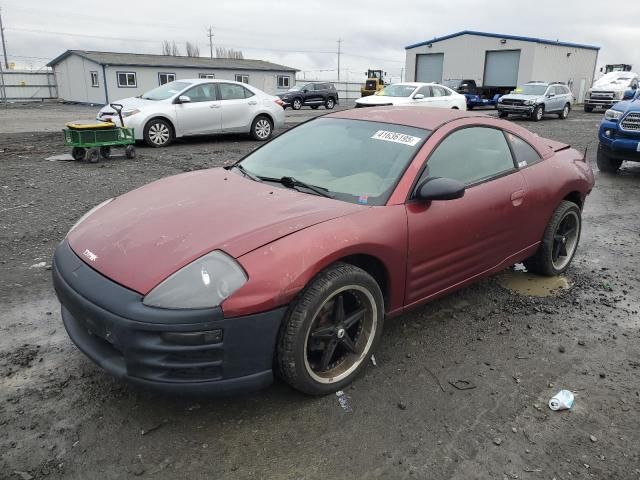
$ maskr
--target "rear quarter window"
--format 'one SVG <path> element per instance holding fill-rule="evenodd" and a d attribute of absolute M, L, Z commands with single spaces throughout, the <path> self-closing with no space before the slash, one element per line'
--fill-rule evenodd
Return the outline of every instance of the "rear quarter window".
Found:
<path fill-rule="evenodd" d="M 517 163 L 520 168 L 539 162 L 541 158 L 537 151 L 528 143 L 512 133 L 505 132 L 508 141 L 510 145 Z"/>

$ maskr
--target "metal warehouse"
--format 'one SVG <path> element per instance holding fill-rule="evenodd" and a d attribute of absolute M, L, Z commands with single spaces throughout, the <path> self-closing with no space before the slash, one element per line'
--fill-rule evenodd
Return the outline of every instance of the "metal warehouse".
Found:
<path fill-rule="evenodd" d="M 103 104 L 126 97 L 136 96 L 161 85 L 178 79 L 201 78 L 213 78 L 237 81 L 247 83 L 271 94 L 285 91 L 295 85 L 296 69 L 260 60 L 231 59 L 120 53 L 74 50 L 68 50 L 47 64 L 54 70 L 60 99 L 74 102 Z"/>
<path fill-rule="evenodd" d="M 595 73 L 599 47 L 565 42 L 501 34 L 470 31 L 464 31 L 406 46 L 406 77 L 408 81 L 440 82 L 449 79 L 474 79 L 477 84 L 486 87 L 512 87 L 531 81 L 555 81 L 567 84 L 578 102 L 582 102 L 585 93 L 592 83 Z"/>

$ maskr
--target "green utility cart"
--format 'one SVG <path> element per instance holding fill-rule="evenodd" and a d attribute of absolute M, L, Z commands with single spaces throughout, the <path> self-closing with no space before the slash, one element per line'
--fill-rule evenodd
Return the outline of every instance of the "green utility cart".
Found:
<path fill-rule="evenodd" d="M 118 104 L 110 104 L 119 115 L 121 127 L 117 127 L 113 122 L 84 123 L 74 122 L 66 124 L 67 128 L 63 130 L 65 141 L 64 145 L 72 147 L 71 156 L 78 161 L 86 160 L 93 163 L 98 162 L 101 157 L 107 159 L 111 157 L 112 147 L 123 147 L 126 158 L 135 159 L 135 145 L 134 129 L 125 127 L 121 113 L 122 105 Z"/>

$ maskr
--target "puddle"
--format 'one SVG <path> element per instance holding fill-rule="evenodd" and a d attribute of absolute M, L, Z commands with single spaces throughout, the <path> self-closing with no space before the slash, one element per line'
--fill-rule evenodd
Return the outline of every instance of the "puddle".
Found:
<path fill-rule="evenodd" d="M 502 287 L 517 293 L 528 296 L 544 297 L 551 296 L 562 290 L 566 290 L 571 286 L 567 278 L 563 276 L 551 277 L 540 276 L 527 272 L 523 265 L 517 264 L 514 269 L 503 272 L 497 276 L 497 281 Z"/>

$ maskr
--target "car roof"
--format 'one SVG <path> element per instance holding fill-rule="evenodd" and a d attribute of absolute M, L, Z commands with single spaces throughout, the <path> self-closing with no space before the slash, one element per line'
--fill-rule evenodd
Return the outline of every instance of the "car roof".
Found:
<path fill-rule="evenodd" d="M 428 108 L 413 106 L 383 106 L 379 107 L 372 107 L 344 110 L 326 115 L 324 117 L 371 121 L 402 125 L 430 130 L 433 130 L 451 121 L 464 118 L 494 118 L 484 114 L 453 109 L 432 108 Z"/>

